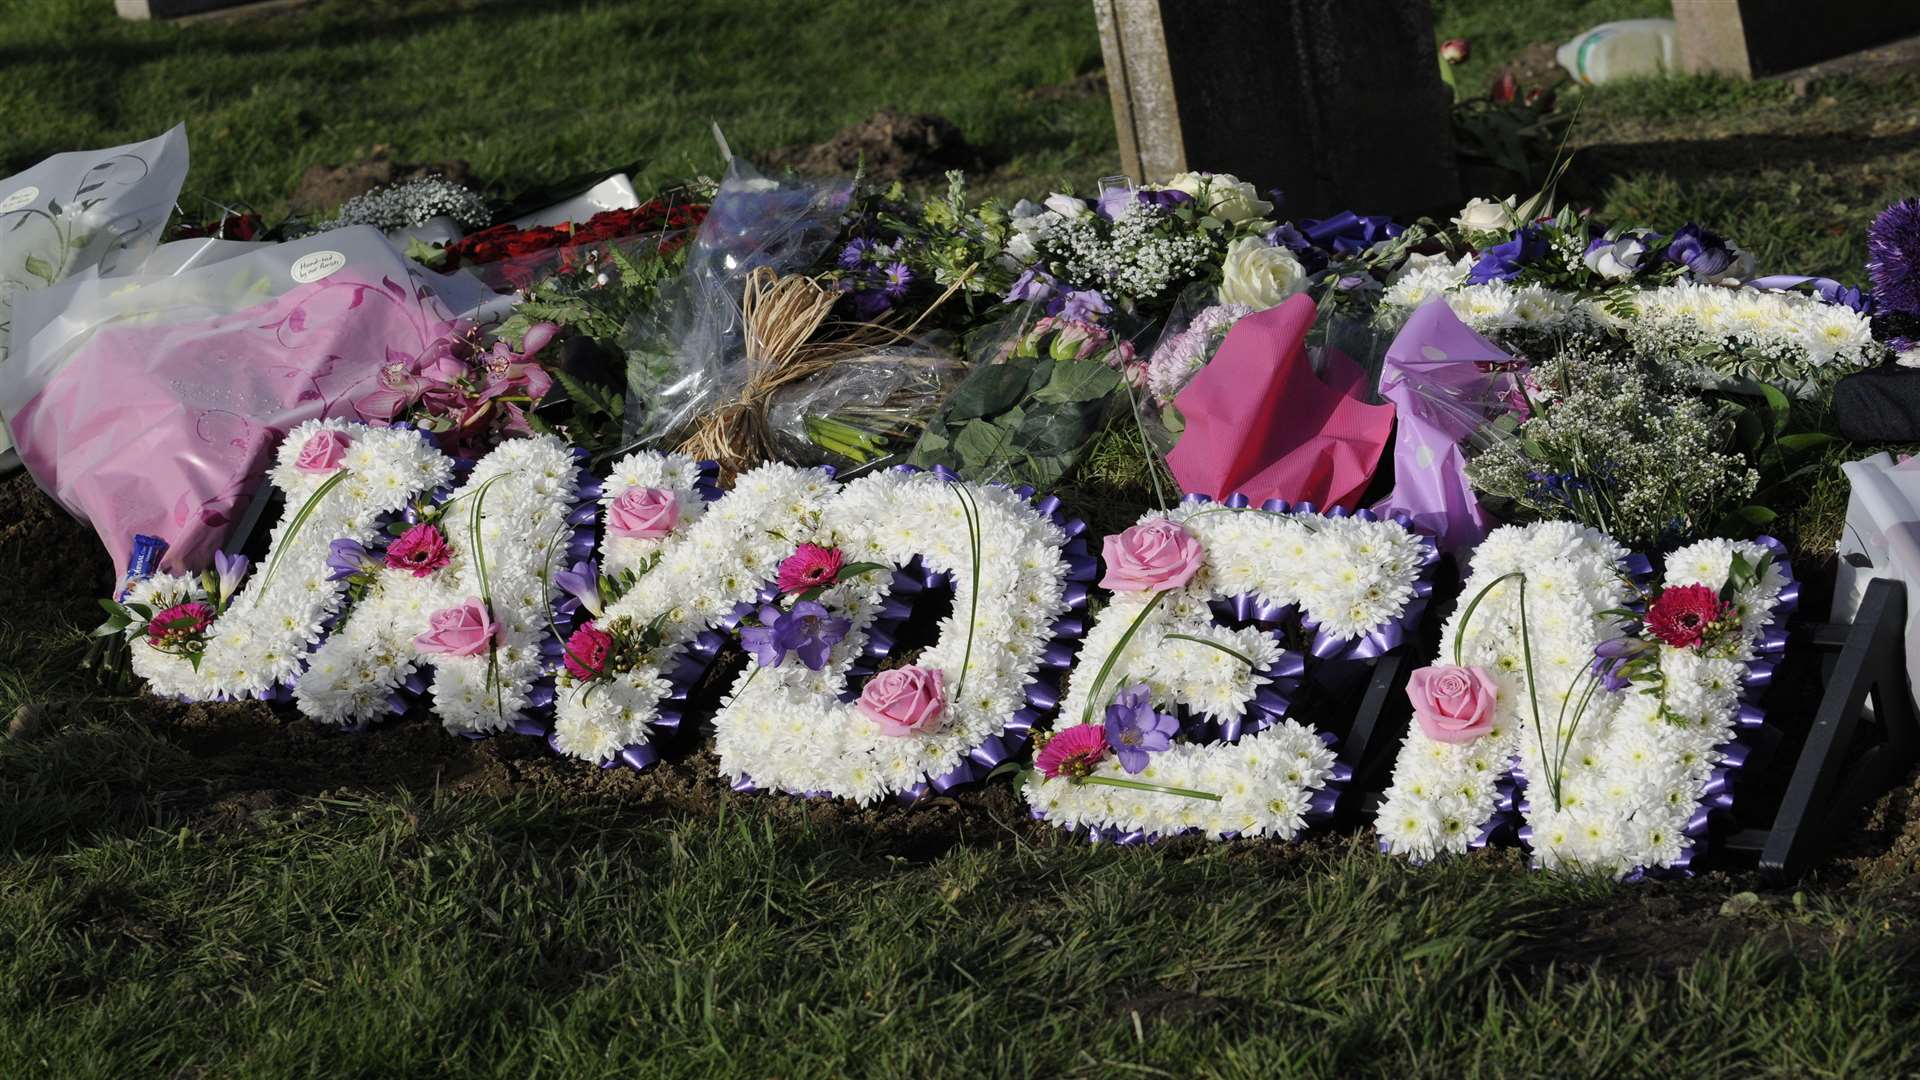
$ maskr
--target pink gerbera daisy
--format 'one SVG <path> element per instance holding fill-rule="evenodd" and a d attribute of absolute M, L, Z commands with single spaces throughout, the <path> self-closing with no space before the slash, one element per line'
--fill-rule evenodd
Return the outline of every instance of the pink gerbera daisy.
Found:
<path fill-rule="evenodd" d="M 809 543 L 801 543 L 795 552 L 781 563 L 778 570 L 777 585 L 783 593 L 791 595 L 835 583 L 843 564 L 843 556 L 839 550 Z"/>
<path fill-rule="evenodd" d="M 1085 724 L 1064 729 L 1053 734 L 1038 751 L 1035 760 L 1036 766 L 1048 780 L 1064 776 L 1076 780 L 1087 776 L 1110 749 L 1103 726 L 1094 724 Z"/>

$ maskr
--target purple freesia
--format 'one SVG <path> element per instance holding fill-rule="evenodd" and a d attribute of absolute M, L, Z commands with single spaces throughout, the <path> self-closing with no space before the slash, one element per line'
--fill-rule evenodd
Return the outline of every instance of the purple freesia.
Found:
<path fill-rule="evenodd" d="M 816 601 L 800 601 L 777 621 L 775 631 L 780 648 L 797 656 L 810 670 L 819 671 L 826 666 L 832 646 L 844 638 L 851 628 L 851 620 L 831 616 L 826 607 Z"/>
<path fill-rule="evenodd" d="M 379 568 L 380 563 L 371 556 L 362 544 L 349 538 L 342 538 L 331 541 L 326 564 L 329 569 L 328 580 L 336 582 Z"/>
<path fill-rule="evenodd" d="M 752 654 L 759 667 L 777 666 L 784 658 L 786 651 L 780 644 L 776 629 L 782 614 L 774 605 L 763 605 L 757 615 L 760 625 L 743 628 L 740 632 L 741 645 Z"/>
<path fill-rule="evenodd" d="M 1631 679 L 1625 675 L 1625 667 L 1649 648 L 1644 641 L 1629 637 L 1604 640 L 1595 647 L 1595 658 L 1590 667 L 1591 672 L 1599 681 L 1602 689 L 1608 692 L 1617 692 L 1631 686 Z"/>
<path fill-rule="evenodd" d="M 1147 768 L 1150 754 L 1167 750 L 1180 725 L 1174 716 L 1156 712 L 1152 706 L 1150 691 L 1146 684 L 1137 684 L 1118 691 L 1105 711 L 1105 730 L 1107 741 L 1124 769 L 1130 774 L 1136 774 Z"/>
<path fill-rule="evenodd" d="M 574 563 L 570 569 L 556 573 L 554 577 L 554 584 L 597 618 L 604 614 L 599 582 L 600 576 L 596 563 L 590 559 Z"/>
<path fill-rule="evenodd" d="M 1508 241 L 1485 249 L 1467 277 L 1471 284 L 1485 284 L 1497 280 L 1510 280 L 1518 274 L 1521 268 L 1544 257 L 1547 253 L 1547 242 L 1540 228 L 1530 225 L 1516 230 Z"/>
<path fill-rule="evenodd" d="M 243 555 L 229 554 L 223 551 L 216 551 L 214 555 L 219 597 L 224 602 L 231 600 L 251 566 L 250 560 Z"/>
<path fill-rule="evenodd" d="M 796 655 L 810 670 L 823 670 L 827 663 L 832 646 L 844 638 L 851 628 L 851 620 L 831 616 L 826 607 L 816 601 L 799 601 L 790 611 L 782 613 L 774 604 L 763 605 L 757 615 L 760 625 L 743 628 L 740 635 L 742 646 L 750 652 L 760 667 L 776 667 L 790 654 Z"/>

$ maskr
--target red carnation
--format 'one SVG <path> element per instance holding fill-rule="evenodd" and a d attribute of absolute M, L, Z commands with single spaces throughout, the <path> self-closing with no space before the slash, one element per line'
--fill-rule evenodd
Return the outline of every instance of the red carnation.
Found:
<path fill-rule="evenodd" d="M 592 622 L 587 622 L 574 631 L 565 645 L 564 664 L 568 673 L 577 680 L 585 682 L 599 678 L 607 673 L 607 665 L 615 643 L 612 635 L 600 629 Z"/>
<path fill-rule="evenodd" d="M 1704 585 L 1690 585 L 1664 589 L 1650 607 L 1646 620 L 1647 630 L 1665 644 L 1678 648 L 1695 648 L 1704 643 L 1716 622 L 1732 613 L 1733 605 L 1722 602 L 1716 591 Z"/>

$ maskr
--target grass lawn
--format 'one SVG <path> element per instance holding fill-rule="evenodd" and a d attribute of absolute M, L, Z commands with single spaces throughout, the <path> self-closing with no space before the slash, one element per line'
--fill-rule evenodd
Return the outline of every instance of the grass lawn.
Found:
<path fill-rule="evenodd" d="M 0 1077 L 553 1075 L 558 1076 L 1881 1076 L 1920 1068 L 1920 792 L 1896 791 L 1844 839 L 1845 855 L 1794 890 L 1770 891 L 1737 867 L 1682 882 L 1627 884 L 1531 874 L 1511 851 L 1414 868 L 1376 853 L 1366 832 L 1300 843 L 1090 847 L 1028 821 L 1004 785 L 904 811 L 730 793 L 697 740 L 644 776 L 564 762 L 530 740 L 454 741 L 418 717 L 360 736 L 334 736 L 256 705 L 176 706 L 102 686 L 78 665 L 108 568 L 92 537 L 15 475 L 0 495 L 0 717 L 30 705 L 38 737 L 0 741 Z M 184 118 L 194 139 L 193 194 L 273 210 L 309 163 L 347 161 L 385 144 L 402 160 L 468 159 L 501 193 L 637 158 L 650 184 L 716 168 L 707 122 L 720 121 L 738 150 L 817 141 L 884 104 L 951 117 L 989 159 L 988 189 L 1023 192 L 1115 171 L 1114 142 L 1092 15 L 1084 0 L 920 2 L 332 0 L 294 14 L 186 27 L 119 23 L 105 0 L 12 0 L 0 31 L 0 175 L 54 152 L 147 137 Z M 1760 253 L 1765 267 L 1861 280 L 1861 231 L 1883 202 L 1920 190 L 1920 82 L 1899 79 L 1749 86 L 1700 79 L 1602 88 L 1583 103 L 1574 191 L 1608 216 L 1668 228 L 1697 217 Z M 1438 31 L 1475 41 L 1464 82 L 1484 88 L 1506 56 L 1601 20 L 1658 12 L 1661 0 L 1446 0 Z"/>

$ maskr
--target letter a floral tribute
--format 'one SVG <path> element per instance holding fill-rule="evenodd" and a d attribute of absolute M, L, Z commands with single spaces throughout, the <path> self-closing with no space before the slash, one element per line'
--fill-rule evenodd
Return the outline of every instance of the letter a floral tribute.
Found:
<path fill-rule="evenodd" d="M 1310 659 L 1371 658 L 1396 646 L 1424 609 L 1437 553 L 1431 541 L 1395 521 L 1314 513 L 1309 505 L 1290 512 L 1283 502 L 1255 509 L 1238 496 L 1222 506 L 1195 499 L 1168 513 L 1152 513 L 1103 545 L 1108 572 L 1100 584 L 1117 594 L 1090 631 L 1062 711 L 1061 725 L 1035 757 L 1039 774 L 1024 790 L 1036 816 L 1104 838 L 1128 841 L 1197 830 L 1212 838 L 1264 835 L 1288 840 L 1330 813 L 1351 770 L 1334 755 L 1333 717 L 1288 718 Z"/>

